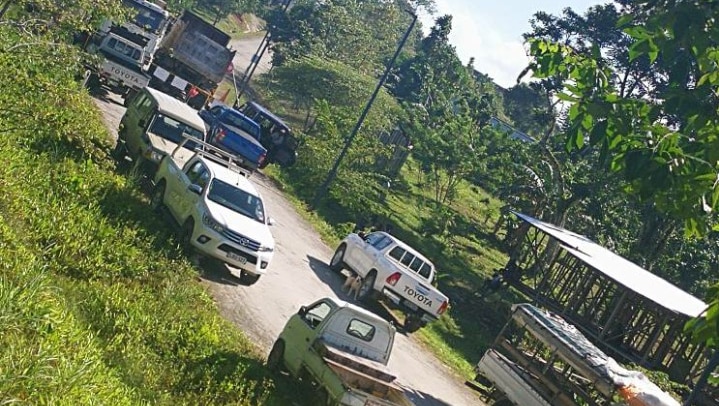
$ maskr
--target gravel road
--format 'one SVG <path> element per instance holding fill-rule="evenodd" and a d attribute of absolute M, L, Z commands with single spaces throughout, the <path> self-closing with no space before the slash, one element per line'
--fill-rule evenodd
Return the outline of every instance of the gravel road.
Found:
<path fill-rule="evenodd" d="M 325 296 L 338 297 L 345 300 L 350 299 L 340 289 L 344 281 L 342 277 L 331 272 L 327 264 L 334 250 L 322 242 L 319 236 L 307 222 L 302 219 L 278 188 L 259 172 L 251 178 L 265 198 L 269 214 L 275 221 L 272 231 L 276 240 L 276 253 L 267 273 L 253 286 L 243 286 L 221 265 L 205 261 L 201 263 L 203 269 L 202 282 L 213 295 L 223 316 L 233 322 L 263 349 L 268 352 L 287 319 L 303 305 Z M 483 405 L 475 392 L 465 386 L 462 378 L 455 375 L 439 360 L 426 350 L 413 338 L 398 333 L 389 366 L 398 376 L 399 382 L 408 389 L 408 393 L 415 403 L 422 406 L 447 405 Z M 102 112 L 106 124 L 114 135 L 124 110 L 121 97 L 111 93 L 96 95 L 96 102 Z M 259 38 L 249 38 L 255 43 L 244 44 L 246 49 L 256 49 Z"/>

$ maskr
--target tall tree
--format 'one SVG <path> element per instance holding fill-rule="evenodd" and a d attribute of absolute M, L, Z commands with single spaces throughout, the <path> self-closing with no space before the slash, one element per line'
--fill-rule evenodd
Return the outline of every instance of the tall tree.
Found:
<path fill-rule="evenodd" d="M 716 113 L 719 102 L 719 48 L 716 44 L 719 37 L 719 28 L 715 23 L 719 13 L 719 1 L 709 0 L 698 2 L 666 0 L 637 0 L 624 5 L 617 25 L 626 33 L 627 45 L 623 48 L 630 64 L 647 64 L 651 69 L 650 76 L 636 77 L 633 85 L 621 80 L 626 74 L 604 59 L 598 44 L 586 44 L 587 53 L 578 47 L 545 39 L 530 39 L 533 73 L 540 78 L 553 77 L 564 85 L 559 97 L 570 105 L 566 138 L 568 147 L 573 149 L 583 148 L 587 143 L 598 148 L 608 169 L 623 176 L 640 199 L 653 202 L 659 210 L 683 222 L 687 235 L 701 235 L 711 228 L 719 229 L 714 212 L 719 206 L 719 118 Z M 712 308 L 702 320 L 698 336 L 714 346 L 719 338 L 719 285 L 713 290 Z"/>

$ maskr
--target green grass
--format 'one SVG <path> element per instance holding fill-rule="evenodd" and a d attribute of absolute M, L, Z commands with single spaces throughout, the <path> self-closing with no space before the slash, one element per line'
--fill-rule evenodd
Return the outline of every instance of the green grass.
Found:
<path fill-rule="evenodd" d="M 198 270 L 192 266 L 179 246 L 167 221 L 151 211 L 134 175 L 118 173 L 107 153 L 110 148 L 109 136 L 92 101 L 60 68 L 70 65 L 15 53 L 12 57 L 0 56 L 0 78 L 10 93 L 0 97 L 0 187 L 0 326 L 0 403 L 60 404 L 65 405 L 90 404 L 127 405 L 150 404 L 183 404 L 288 405 L 303 391 L 292 381 L 269 373 L 264 366 L 262 351 L 231 323 L 221 318 L 212 297 L 198 281 Z M 18 74 L 30 68 L 43 72 L 45 76 Z M 27 96 L 21 99 L 9 96 L 28 90 Z M 0 40 L 10 35 L 0 28 Z M 44 91 L 28 91 L 36 86 Z"/>
<path fill-rule="evenodd" d="M 400 177 L 407 188 L 391 191 L 386 200 L 384 217 L 394 224 L 393 234 L 414 246 L 430 258 L 436 265 L 440 274 L 440 288 L 452 299 L 452 306 L 447 315 L 416 333 L 416 337 L 429 349 L 460 375 L 466 378 L 474 377 L 473 367 L 494 339 L 508 318 L 511 303 L 525 301 L 513 292 L 505 290 L 491 294 L 482 288 L 485 279 L 491 275 L 494 269 L 504 266 L 508 260 L 501 248 L 503 230 L 494 236 L 493 229 L 498 217 L 501 203 L 476 186 L 464 183 L 460 186 L 458 196 L 450 208 L 461 221 L 456 222 L 453 238 L 448 239 L 422 233 L 425 220 L 433 215 L 431 201 L 433 197 L 430 189 L 418 182 L 415 167 L 410 161 L 403 169 Z M 339 206 L 323 207 L 316 211 L 309 211 L 306 202 L 299 198 L 288 174 L 271 165 L 264 172 L 278 183 L 302 216 L 318 230 L 324 241 L 334 247 L 348 232 L 348 218 Z M 297 119 L 289 116 L 288 121 L 292 122 Z"/>

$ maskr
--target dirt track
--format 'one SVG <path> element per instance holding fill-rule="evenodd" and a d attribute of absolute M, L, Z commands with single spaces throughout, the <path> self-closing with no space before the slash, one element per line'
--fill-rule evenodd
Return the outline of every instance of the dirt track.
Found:
<path fill-rule="evenodd" d="M 287 319 L 303 305 L 325 296 L 332 296 L 347 300 L 347 296 L 339 290 L 343 282 L 342 277 L 331 272 L 327 265 L 333 251 L 331 247 L 326 246 L 308 223 L 301 218 L 281 192 L 267 178 L 257 173 L 252 179 L 267 202 L 269 215 L 276 220 L 272 230 L 277 242 L 274 259 L 267 273 L 252 287 L 243 286 L 221 265 L 205 261 L 201 263 L 203 270 L 202 281 L 213 295 L 223 316 L 232 321 L 262 348 L 267 352 Z M 399 382 L 404 385 L 417 405 L 483 405 L 476 393 L 464 386 L 463 379 L 455 375 L 436 358 L 411 338 L 398 333 L 389 367 L 397 373 Z M 97 96 L 97 103 L 103 113 L 106 124 L 114 134 L 124 111 L 121 97 L 110 93 Z M 250 38 L 254 43 L 245 44 L 245 49 L 256 49 L 259 38 Z"/>

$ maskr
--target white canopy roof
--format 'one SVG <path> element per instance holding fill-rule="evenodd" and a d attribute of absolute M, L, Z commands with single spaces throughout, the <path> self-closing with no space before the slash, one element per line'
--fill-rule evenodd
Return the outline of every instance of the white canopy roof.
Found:
<path fill-rule="evenodd" d="M 518 217 L 561 242 L 561 247 L 579 259 L 616 282 L 669 310 L 692 317 L 699 316 L 707 307 L 706 303 L 667 281 L 592 241 L 586 237 L 526 215 L 514 212 Z"/>

